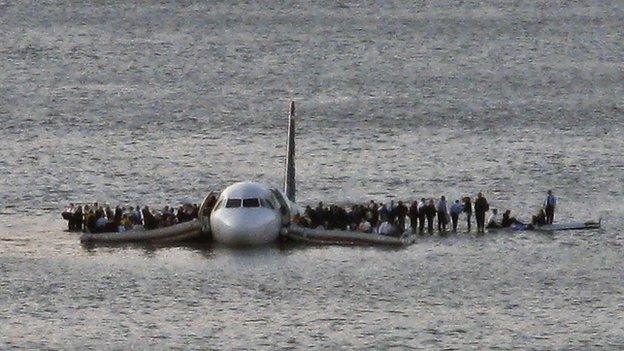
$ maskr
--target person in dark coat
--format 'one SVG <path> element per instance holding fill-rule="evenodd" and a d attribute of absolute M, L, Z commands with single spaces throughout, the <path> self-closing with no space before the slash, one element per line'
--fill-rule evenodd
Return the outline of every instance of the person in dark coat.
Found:
<path fill-rule="evenodd" d="M 463 211 L 466 215 L 467 225 L 467 231 L 471 231 L 471 223 L 472 209 L 472 205 L 471 198 L 469 197 L 464 197 L 463 202 Z"/>
<path fill-rule="evenodd" d="M 143 210 L 142 211 L 144 221 L 144 225 L 145 229 L 150 230 L 154 229 L 158 227 L 158 222 L 157 220 L 151 212 L 148 206 L 145 206 Z"/>
<path fill-rule="evenodd" d="M 511 217 L 511 212 L 510 210 L 506 210 L 503 215 L 501 223 L 502 227 L 507 228 L 505 227 L 510 227 L 513 225 L 523 225 L 525 224 L 519 221 L 514 217 Z"/>
<path fill-rule="evenodd" d="M 398 229 L 401 234 L 405 231 L 405 220 L 408 212 L 408 208 L 404 205 L 402 201 L 398 201 L 397 205 L 393 211 L 396 215 L 396 225 Z"/>
<path fill-rule="evenodd" d="M 76 231 L 82 231 L 83 229 L 83 213 L 82 206 L 78 206 L 76 210 L 73 215 L 73 219 L 74 229 Z"/>
<path fill-rule="evenodd" d="M 485 222 L 485 214 L 489 209 L 489 205 L 486 199 L 481 192 L 479 192 L 475 201 L 475 206 L 474 204 L 475 211 L 475 215 L 477 223 L 478 231 L 480 232 L 484 232 Z"/>
<path fill-rule="evenodd" d="M 439 233 L 446 232 L 447 218 L 448 208 L 445 196 L 441 196 L 440 200 L 439 200 L 436 208 L 437 212 L 438 222 L 438 229 Z"/>
<path fill-rule="evenodd" d="M 120 205 L 116 206 L 114 214 L 114 221 L 118 226 L 121 221 L 123 214 L 123 210 Z"/>
<path fill-rule="evenodd" d="M 540 209 L 537 215 L 533 215 L 531 224 L 535 226 L 541 226 L 547 224 L 547 220 L 546 215 L 544 209 Z"/>
<path fill-rule="evenodd" d="M 326 221 L 327 221 L 325 208 L 324 207 L 323 202 L 319 202 L 316 208 L 315 209 L 316 218 L 317 222 L 315 227 L 318 226 L 326 226 Z"/>
<path fill-rule="evenodd" d="M 190 220 L 190 219 L 185 210 L 183 206 L 178 207 L 177 216 L 178 223 L 182 223 Z"/>
<path fill-rule="evenodd" d="M 434 220 L 437 213 L 436 207 L 433 199 L 430 199 L 427 206 L 426 205 L 424 210 L 427 220 L 428 230 L 430 234 L 432 234 L 434 229 Z"/>
<path fill-rule="evenodd" d="M 97 233 L 96 222 L 98 218 L 99 220 L 99 216 L 103 215 L 101 211 L 102 210 L 96 209 L 95 212 L 91 211 L 88 212 L 85 217 L 85 226 L 88 232 L 91 233 Z"/>
<path fill-rule="evenodd" d="M 372 227 L 376 227 L 379 223 L 379 213 L 377 204 L 373 201 L 371 199 L 371 202 L 369 206 L 370 216 L 370 222 Z"/>

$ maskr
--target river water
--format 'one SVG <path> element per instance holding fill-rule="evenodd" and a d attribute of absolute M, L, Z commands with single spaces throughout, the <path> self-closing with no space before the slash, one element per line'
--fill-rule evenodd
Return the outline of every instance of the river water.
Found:
<path fill-rule="evenodd" d="M 228 4 L 98 2 L 94 4 L 25 1 L 0 3 L 0 255 L 0 345 L 2 349 L 410 349 L 624 349 L 624 156 L 624 7 L 619 1 L 534 2 L 465 1 L 364 3 L 344 1 L 307 4 L 276 2 Z M 161 206 L 199 200 L 210 190 L 220 189 L 235 181 L 249 179 L 282 184 L 288 102 L 297 102 L 297 181 L 299 202 L 306 204 L 446 196 L 452 199 L 482 191 L 494 208 L 509 208 L 523 220 L 536 211 L 550 188 L 560 200 L 556 221 L 604 218 L 601 230 L 547 234 L 524 232 L 511 235 L 464 233 L 419 238 L 414 246 L 398 250 L 364 247 L 323 247 L 279 244 L 252 250 L 235 250 L 213 245 L 84 247 L 75 234 L 66 233 L 59 213 L 69 201 Z"/>

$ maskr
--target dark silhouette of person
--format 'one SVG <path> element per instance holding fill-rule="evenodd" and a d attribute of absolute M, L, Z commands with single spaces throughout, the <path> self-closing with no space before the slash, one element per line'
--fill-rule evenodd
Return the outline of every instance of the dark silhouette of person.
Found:
<path fill-rule="evenodd" d="M 475 201 L 475 215 L 477 223 L 478 231 L 480 232 L 484 232 L 485 222 L 485 214 L 489 209 L 489 205 L 486 199 L 481 192 L 479 192 Z"/>

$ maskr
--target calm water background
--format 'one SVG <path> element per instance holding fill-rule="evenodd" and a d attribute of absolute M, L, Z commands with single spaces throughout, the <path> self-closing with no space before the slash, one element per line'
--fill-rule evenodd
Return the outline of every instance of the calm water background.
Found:
<path fill-rule="evenodd" d="M 624 5 L 619 1 L 533 2 L 465 1 L 368 3 L 341 1 L 302 5 L 277 2 L 230 4 L 129 4 L 123 2 L 94 5 L 45 1 L 0 2 L 0 347 L 9 348 L 96 349 L 312 348 L 533 349 L 624 349 L 624 206 L 624 46 Z M 71 200 L 160 206 L 201 199 L 207 192 L 244 178 L 281 184 L 288 100 L 296 99 L 298 116 L 298 196 L 301 203 L 405 199 L 444 195 L 453 199 L 483 191 L 494 207 L 510 208 L 524 220 L 536 210 L 550 187 L 559 198 L 558 221 L 604 217 L 603 230 L 591 231 L 476 236 L 472 233 L 423 238 L 407 249 L 277 246 L 253 250 L 232 250 L 207 244 L 169 247 L 82 247 L 77 235 L 66 233 L 58 212 Z"/>

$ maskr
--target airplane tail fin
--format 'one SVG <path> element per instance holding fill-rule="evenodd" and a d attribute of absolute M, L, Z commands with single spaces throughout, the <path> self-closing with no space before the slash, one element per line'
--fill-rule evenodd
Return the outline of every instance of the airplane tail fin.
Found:
<path fill-rule="evenodd" d="M 289 200 L 294 203 L 296 194 L 295 175 L 295 122 L 294 118 L 295 114 L 295 102 L 291 100 L 289 113 L 288 136 L 286 154 L 286 165 L 284 187 L 284 193 Z"/>

